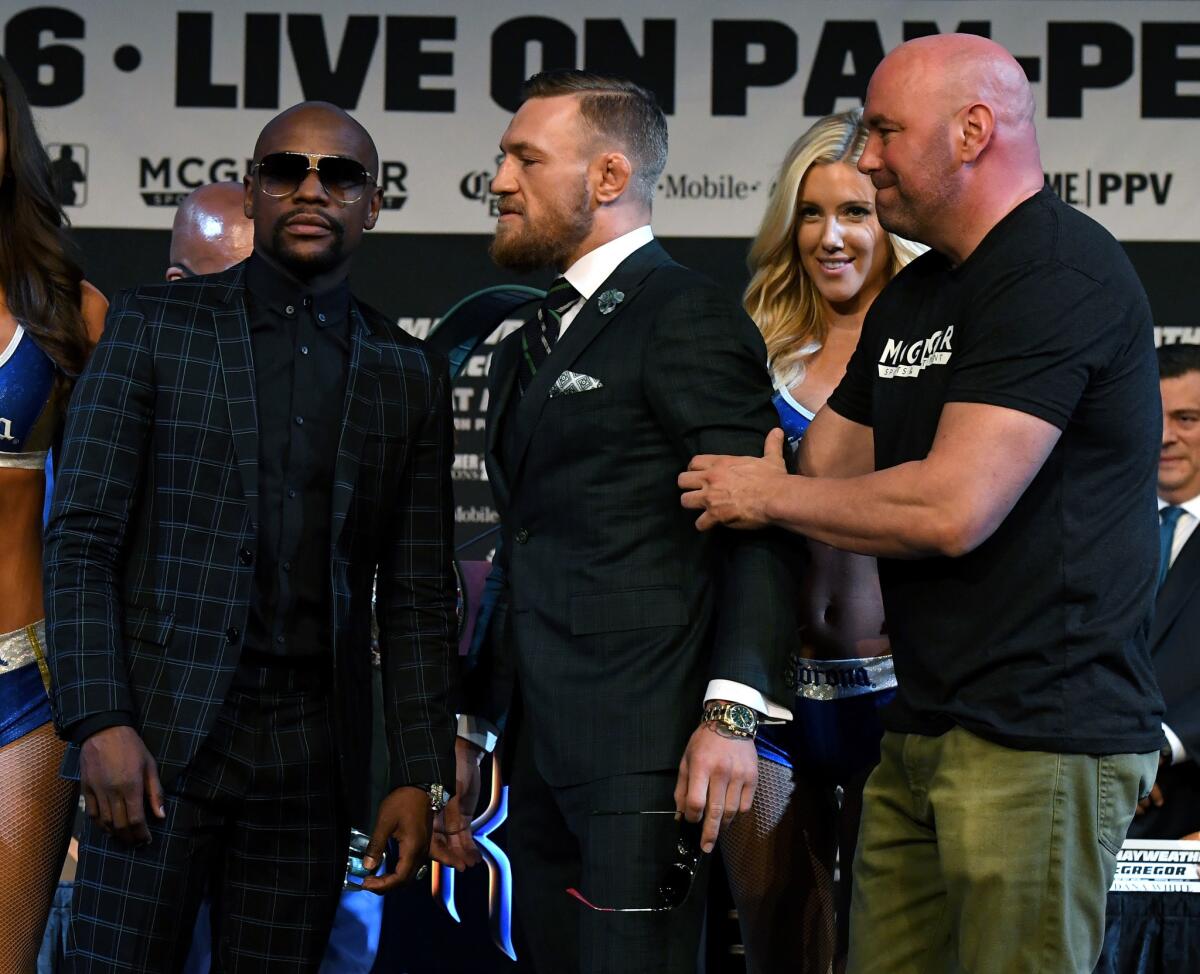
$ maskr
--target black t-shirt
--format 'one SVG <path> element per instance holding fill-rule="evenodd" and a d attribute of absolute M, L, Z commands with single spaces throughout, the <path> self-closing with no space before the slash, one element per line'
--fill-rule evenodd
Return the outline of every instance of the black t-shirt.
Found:
<path fill-rule="evenodd" d="M 902 732 L 938 735 L 956 724 L 993 741 L 1016 748 L 1093 754 L 1154 751 L 1160 746 L 1163 708 L 1145 643 L 1158 561 L 1155 489 L 1161 416 L 1150 310 L 1143 289 L 1120 245 L 1100 226 L 1043 190 L 1008 214 L 957 269 L 936 251 L 923 255 L 901 272 L 873 304 L 844 380 L 828 404 L 846 419 L 873 427 L 877 470 L 927 457 L 945 402 L 985 403 L 1019 410 L 1056 425 L 1063 433 L 1040 471 L 993 535 L 966 556 L 878 561 L 900 693 L 883 715 L 885 727 Z"/>

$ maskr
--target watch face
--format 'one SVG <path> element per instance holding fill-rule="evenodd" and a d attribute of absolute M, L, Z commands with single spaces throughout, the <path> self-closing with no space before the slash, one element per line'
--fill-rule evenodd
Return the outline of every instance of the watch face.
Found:
<path fill-rule="evenodd" d="M 729 709 L 728 715 L 734 726 L 743 731 L 750 732 L 754 730 L 756 726 L 756 720 L 754 714 L 749 708 L 742 706 L 734 706 Z"/>
<path fill-rule="evenodd" d="M 440 812 L 444 807 L 447 801 L 447 797 L 445 787 L 439 784 L 434 784 L 429 787 L 428 791 L 430 798 L 431 806 L 434 812 Z"/>

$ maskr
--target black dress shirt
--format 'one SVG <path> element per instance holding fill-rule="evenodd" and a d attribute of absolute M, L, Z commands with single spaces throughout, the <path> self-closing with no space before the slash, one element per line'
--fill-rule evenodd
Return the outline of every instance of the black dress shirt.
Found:
<path fill-rule="evenodd" d="M 255 375 L 259 441 L 258 540 L 254 578 L 244 652 L 294 658 L 328 654 L 332 632 L 332 602 L 330 570 L 332 490 L 349 366 L 350 293 L 348 280 L 320 294 L 305 288 L 256 255 L 250 258 L 246 272 L 246 296 Z"/>

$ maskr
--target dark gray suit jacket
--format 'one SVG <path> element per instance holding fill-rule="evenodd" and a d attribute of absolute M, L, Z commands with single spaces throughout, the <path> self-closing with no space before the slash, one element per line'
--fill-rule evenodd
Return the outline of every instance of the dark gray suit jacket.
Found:
<path fill-rule="evenodd" d="M 467 709 L 500 724 L 508 710 L 514 683 L 519 685 L 539 771 L 551 785 L 563 786 L 617 774 L 675 768 L 697 721 L 707 682 L 712 678 L 735 680 L 782 700 L 784 661 L 795 642 L 794 585 L 787 559 L 793 542 L 777 532 L 696 531 L 696 513 L 682 509 L 676 479 L 694 454 L 761 455 L 765 436 L 776 424 L 762 336 L 742 310 L 707 279 L 673 262 L 655 241 L 626 258 L 579 312 L 523 397 L 514 387 L 520 332 L 508 337 L 494 354 L 489 381 L 487 469 L 501 517 L 506 585 L 491 632 L 501 634 L 471 676 Z M 552 397 L 551 388 L 565 369 L 600 380 L 601 388 Z M 625 296 L 608 314 L 601 311 L 600 297 L 616 290 Z"/>
<path fill-rule="evenodd" d="M 1189 755 L 1189 760 L 1178 765 L 1161 768 L 1158 781 L 1164 795 L 1164 805 L 1136 818 L 1130 830 L 1131 837 L 1176 839 L 1200 829 L 1200 530 L 1196 530 L 1175 559 L 1157 596 L 1148 643 L 1156 675 L 1166 704 L 1165 722 L 1179 736 Z"/>

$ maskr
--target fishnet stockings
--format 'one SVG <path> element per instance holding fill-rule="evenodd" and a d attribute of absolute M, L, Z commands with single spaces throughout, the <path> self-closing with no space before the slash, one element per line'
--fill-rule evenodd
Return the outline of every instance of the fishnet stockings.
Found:
<path fill-rule="evenodd" d="M 743 936 L 747 974 L 775 974 L 794 971 L 803 974 L 828 974 L 833 963 L 836 941 L 834 886 L 838 809 L 832 786 L 806 781 L 797 789 L 791 769 L 761 758 L 758 762 L 758 784 L 751 812 L 738 816 L 722 834 L 721 848 Z"/>
<path fill-rule="evenodd" d="M 66 745 L 55 737 L 51 723 L 47 723 L 0 749 L 0 974 L 30 974 L 35 970 L 37 955 L 70 834 L 76 800 L 76 784 L 59 777 L 57 772 Z"/>

